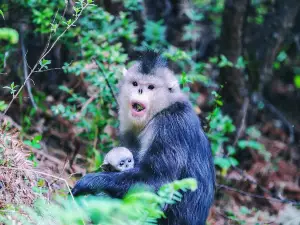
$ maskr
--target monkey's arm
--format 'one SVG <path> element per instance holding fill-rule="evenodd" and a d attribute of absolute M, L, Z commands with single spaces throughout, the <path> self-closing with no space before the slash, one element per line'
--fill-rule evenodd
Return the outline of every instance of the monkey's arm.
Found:
<path fill-rule="evenodd" d="M 124 195 L 128 191 L 130 186 L 135 182 L 139 181 L 139 168 L 135 168 L 122 172 L 104 172 L 94 173 L 88 174 L 83 177 L 77 182 L 72 190 L 72 193 L 74 196 L 88 194 L 96 194 L 102 192 L 107 192 L 113 195 Z"/>
<path fill-rule="evenodd" d="M 173 175 L 178 174 L 175 166 L 171 168 L 166 164 L 158 160 L 154 163 L 144 163 L 142 170 L 139 166 L 126 171 L 120 172 L 103 172 L 87 174 L 78 181 L 75 186 L 72 190 L 72 194 L 75 196 L 87 194 L 96 194 L 102 192 L 109 193 L 113 197 L 123 197 L 128 191 L 132 185 L 140 183 L 145 184 L 157 189 L 163 184 L 173 179 L 169 179 L 173 176 L 165 176 L 165 174 L 160 174 L 160 170 L 163 173 L 171 170 Z M 150 168 L 157 168 L 159 171 L 154 171 Z"/>

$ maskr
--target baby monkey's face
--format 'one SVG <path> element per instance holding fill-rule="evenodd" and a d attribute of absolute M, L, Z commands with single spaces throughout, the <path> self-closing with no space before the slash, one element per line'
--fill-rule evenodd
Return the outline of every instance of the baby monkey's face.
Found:
<path fill-rule="evenodd" d="M 112 165 L 119 171 L 124 171 L 130 169 L 134 167 L 134 162 L 132 157 L 124 157 L 120 158 L 117 165 Z"/>
<path fill-rule="evenodd" d="M 126 148 L 124 147 L 117 147 L 115 148 L 114 148 L 108 152 L 104 159 L 103 165 L 101 166 L 103 170 L 108 172 L 119 171 L 119 172 L 134 168 L 134 161 L 132 153 Z"/>

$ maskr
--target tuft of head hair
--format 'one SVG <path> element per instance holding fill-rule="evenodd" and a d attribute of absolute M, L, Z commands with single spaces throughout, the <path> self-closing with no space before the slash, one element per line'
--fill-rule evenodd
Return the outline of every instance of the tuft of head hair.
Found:
<path fill-rule="evenodd" d="M 139 68 L 138 68 L 140 73 L 145 75 L 154 74 L 155 69 L 159 68 L 163 68 L 168 66 L 167 60 L 163 57 L 162 57 L 160 53 L 153 50 L 147 49 L 142 55 L 139 61 L 140 61 Z"/>

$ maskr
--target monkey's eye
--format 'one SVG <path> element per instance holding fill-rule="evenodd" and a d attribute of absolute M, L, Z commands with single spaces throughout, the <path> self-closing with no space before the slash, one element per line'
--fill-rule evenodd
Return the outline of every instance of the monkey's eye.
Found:
<path fill-rule="evenodd" d="M 131 162 L 131 159 L 128 159 L 128 162 Z"/>
<path fill-rule="evenodd" d="M 149 90 L 153 90 L 154 89 L 154 85 L 149 85 L 148 88 Z"/>
<path fill-rule="evenodd" d="M 118 164 L 121 166 L 125 165 L 124 164 L 124 161 L 122 161 Z"/>
<path fill-rule="evenodd" d="M 137 82 L 135 81 L 133 82 L 132 83 L 133 86 L 138 86 Z"/>

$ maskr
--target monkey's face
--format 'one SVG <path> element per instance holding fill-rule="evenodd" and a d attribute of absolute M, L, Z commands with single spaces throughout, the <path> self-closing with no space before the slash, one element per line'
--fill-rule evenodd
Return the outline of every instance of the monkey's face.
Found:
<path fill-rule="evenodd" d="M 140 130 L 159 112 L 170 105 L 172 99 L 171 97 L 179 88 L 177 81 L 174 75 L 168 69 L 164 68 L 160 68 L 155 70 L 155 74 L 150 74 L 146 75 L 138 73 L 135 66 L 132 66 L 126 73 L 121 84 L 119 97 L 120 111 L 120 120 L 123 116 L 123 123 L 129 123 L 139 130 Z"/>

